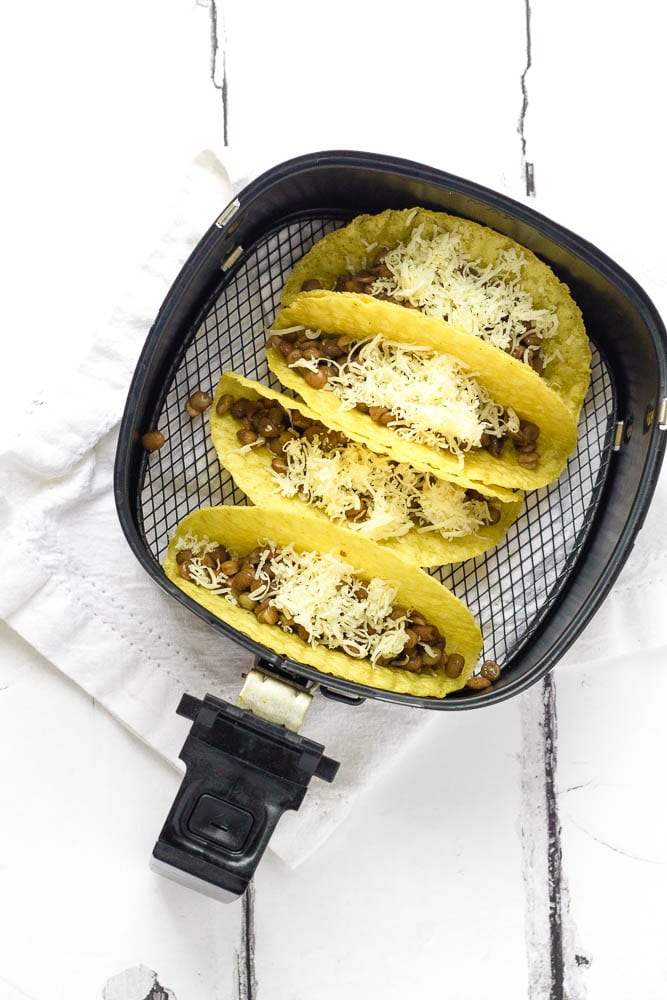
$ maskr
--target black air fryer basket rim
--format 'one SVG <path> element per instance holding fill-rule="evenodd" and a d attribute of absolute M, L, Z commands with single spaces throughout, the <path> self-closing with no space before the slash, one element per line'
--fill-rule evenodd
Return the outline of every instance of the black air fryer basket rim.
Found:
<path fill-rule="evenodd" d="M 418 181 L 486 206 L 545 235 L 576 260 L 585 262 L 616 288 L 647 327 L 656 356 L 657 378 L 656 406 L 666 395 L 667 336 L 657 311 L 639 284 L 599 249 L 521 203 L 471 182 L 410 161 L 368 153 L 334 151 L 305 155 L 278 165 L 249 184 L 221 215 L 230 219 L 229 226 L 213 224 L 192 252 L 172 286 L 149 333 L 132 382 L 120 431 L 115 470 L 115 498 L 122 528 L 136 557 L 155 582 L 201 619 L 276 668 L 282 667 L 335 693 L 345 693 L 352 701 L 367 697 L 425 708 L 460 709 L 492 704 L 525 690 L 552 668 L 593 617 L 621 571 L 643 521 L 656 484 L 665 447 L 665 434 L 653 426 L 644 459 L 643 474 L 630 511 L 603 568 L 589 584 L 587 593 L 545 649 L 539 650 L 528 672 L 512 679 L 511 673 L 489 692 L 435 699 L 386 692 L 324 674 L 312 668 L 286 660 L 240 634 L 206 611 L 167 579 L 147 545 L 141 525 L 140 481 L 146 458 L 136 452 L 137 421 L 146 428 L 150 422 L 150 412 L 143 412 L 154 393 L 157 372 L 163 379 L 173 365 L 174 331 L 166 338 L 172 318 L 184 306 L 198 272 L 215 256 L 219 261 L 240 235 L 247 213 L 253 216 L 242 242 L 285 221 L 291 212 L 276 217 L 272 203 L 281 184 L 307 184 L 324 173 L 339 172 L 338 181 L 349 171 L 372 174 L 376 187 L 378 177 L 392 178 L 392 198 L 396 200 L 396 182 Z M 584 563 L 597 527 L 605 516 L 603 497 L 577 564 Z M 559 612 L 576 576 L 576 570 L 547 617 L 549 622 Z M 363 206 L 346 205 L 338 215 L 350 217 L 364 210 Z M 298 213 L 299 203 L 292 206 L 291 215 Z"/>

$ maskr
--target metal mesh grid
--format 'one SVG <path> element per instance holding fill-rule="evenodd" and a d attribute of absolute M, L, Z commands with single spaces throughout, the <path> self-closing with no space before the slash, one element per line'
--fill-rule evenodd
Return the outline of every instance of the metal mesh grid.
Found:
<path fill-rule="evenodd" d="M 242 504 L 248 501 L 219 464 L 207 432 L 207 417 L 189 418 L 183 404 L 196 389 L 212 392 L 223 371 L 231 369 L 280 389 L 265 360 L 266 329 L 273 320 L 286 277 L 296 261 L 320 238 L 342 223 L 337 217 L 299 218 L 266 235 L 240 258 L 229 275 L 223 275 L 216 295 L 203 306 L 165 393 L 157 423 L 167 443 L 146 460 L 140 507 L 143 534 L 148 549 L 159 562 L 178 523 L 187 514 L 200 507 L 228 503 Z M 616 406 L 611 374 L 601 355 L 594 349 L 591 385 L 582 412 L 577 450 L 561 479 L 550 487 L 528 494 L 521 514 L 499 547 L 481 556 L 432 573 L 468 605 L 480 624 L 485 639 L 484 656 L 504 665 L 533 634 L 557 599 L 584 543 L 597 508 L 611 455 Z"/>
<path fill-rule="evenodd" d="M 485 640 L 484 655 L 502 664 L 517 652 L 533 634 L 558 598 L 572 566 L 581 551 L 597 508 L 612 451 L 611 447 L 615 423 L 615 401 L 612 382 L 607 368 L 598 352 L 594 349 L 591 384 L 581 415 L 577 449 L 557 484 L 526 494 L 523 510 L 501 544 L 495 549 L 475 559 L 445 569 L 439 578 L 467 603 L 480 625 Z"/>

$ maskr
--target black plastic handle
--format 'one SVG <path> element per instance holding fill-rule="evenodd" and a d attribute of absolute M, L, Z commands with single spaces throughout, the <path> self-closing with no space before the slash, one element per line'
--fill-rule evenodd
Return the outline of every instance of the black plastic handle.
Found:
<path fill-rule="evenodd" d="M 244 892 L 284 810 L 300 808 L 312 775 L 329 782 L 334 780 L 340 764 L 323 755 L 323 746 L 210 695 L 206 695 L 203 701 L 187 694 L 182 697 L 177 713 L 194 721 L 180 755 L 186 766 L 186 774 L 153 851 L 153 858 L 236 898 Z"/>

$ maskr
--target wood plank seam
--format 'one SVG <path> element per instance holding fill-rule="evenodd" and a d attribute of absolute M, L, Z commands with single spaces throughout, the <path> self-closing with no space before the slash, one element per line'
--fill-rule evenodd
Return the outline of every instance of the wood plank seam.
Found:
<path fill-rule="evenodd" d="M 532 65 L 531 9 L 530 0 L 524 0 L 525 8 L 525 26 L 526 60 L 521 79 L 522 104 L 518 129 L 521 141 L 522 166 L 526 195 L 535 197 L 534 165 L 532 162 L 528 162 L 526 157 L 527 147 L 525 132 L 525 122 L 529 101 L 527 83 L 527 75 Z"/>
<path fill-rule="evenodd" d="M 242 898 L 242 910 L 241 939 L 237 959 L 237 1000 L 257 1000 L 257 984 L 255 972 L 255 894 L 254 881 L 250 883 Z"/>
<path fill-rule="evenodd" d="M 226 57 L 224 45 L 221 48 L 218 27 L 218 12 L 216 0 L 210 0 L 210 77 L 215 89 L 220 91 L 222 107 L 223 145 L 228 147 L 228 84 L 226 70 Z M 221 63 L 221 70 L 219 74 L 219 59 Z"/>
<path fill-rule="evenodd" d="M 557 742 L 557 725 L 555 684 L 552 677 L 549 673 L 543 683 L 543 722 L 545 794 L 547 819 L 547 857 L 550 958 L 551 975 L 550 1000 L 563 1000 L 564 970 L 562 914 L 562 856 L 556 786 Z"/>

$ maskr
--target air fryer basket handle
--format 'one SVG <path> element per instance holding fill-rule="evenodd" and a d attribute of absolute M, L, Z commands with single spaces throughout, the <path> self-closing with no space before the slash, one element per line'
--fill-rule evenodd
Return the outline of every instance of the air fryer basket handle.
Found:
<path fill-rule="evenodd" d="M 180 755 L 186 766 L 186 773 L 153 851 L 153 858 L 162 863 L 161 870 L 182 882 L 184 874 L 191 885 L 197 879 L 202 889 L 221 898 L 234 899 L 244 892 L 284 811 L 300 807 L 312 776 L 331 782 L 337 773 L 339 763 L 323 755 L 323 746 L 208 694 L 203 700 L 185 694 L 176 712 L 194 721 Z"/>

